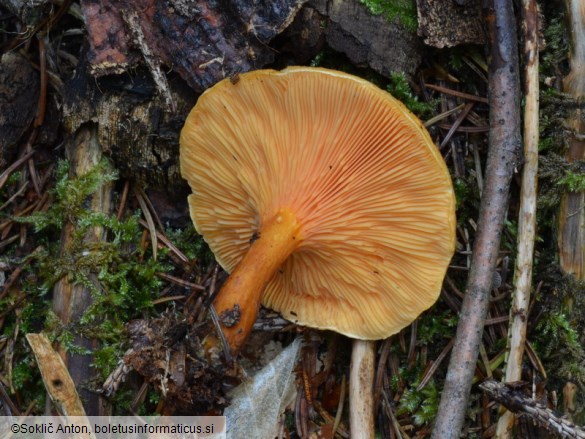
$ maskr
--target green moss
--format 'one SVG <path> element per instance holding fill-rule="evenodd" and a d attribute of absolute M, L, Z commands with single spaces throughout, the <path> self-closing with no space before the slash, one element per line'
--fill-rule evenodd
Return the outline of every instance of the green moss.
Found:
<path fill-rule="evenodd" d="M 140 244 L 142 232 L 138 212 L 120 221 L 113 215 L 95 212 L 87 208 L 89 198 L 106 184 L 115 180 L 116 174 L 110 171 L 107 162 L 102 162 L 82 177 L 70 179 L 68 162 L 61 162 L 57 167 L 55 188 L 50 192 L 51 200 L 49 210 L 16 220 L 22 223 L 33 225 L 36 239 L 56 242 L 66 224 L 72 226 L 72 238 L 65 252 L 56 244 L 47 244 L 44 250 L 36 254 L 27 269 L 28 276 L 23 286 L 28 299 L 23 308 L 21 326 L 26 331 L 33 330 L 37 332 L 44 329 L 69 352 L 80 354 L 91 354 L 88 350 L 75 345 L 76 336 L 81 335 L 97 341 L 100 347 L 93 353 L 94 365 L 104 378 L 114 369 L 125 350 L 125 324 L 132 319 L 145 317 L 153 311 L 153 298 L 158 297 L 162 284 L 157 272 L 169 272 L 172 268 L 165 251 L 160 252 L 158 260 L 151 258 L 150 251 L 142 252 Z M 79 320 L 63 325 L 60 320 L 51 310 L 50 292 L 58 281 L 65 278 L 71 284 L 82 285 L 90 291 L 93 300 Z M 191 244 L 187 252 L 191 254 L 202 249 L 201 238 L 190 235 L 182 240 L 190 240 Z M 87 240 L 88 233 L 95 227 L 100 227 L 105 238 L 100 240 Z M 182 236 L 177 231 L 174 236 Z"/>
<path fill-rule="evenodd" d="M 428 103 L 420 101 L 417 95 L 413 91 L 408 82 L 406 75 L 402 72 L 394 72 L 391 74 L 390 81 L 386 87 L 387 91 L 391 93 L 396 98 L 402 102 L 407 108 L 420 118 L 424 119 L 434 114 L 436 106 L 435 103 Z"/>
<path fill-rule="evenodd" d="M 360 0 L 360 3 L 364 4 L 373 15 L 382 15 L 389 21 L 397 21 L 406 29 L 411 32 L 416 32 L 418 26 L 416 6 L 414 0 Z"/>
<path fill-rule="evenodd" d="M 430 381 L 423 389 L 417 390 L 418 383 L 408 388 L 404 393 L 400 399 L 397 411 L 398 416 L 406 413 L 410 414 L 413 418 L 415 425 L 420 426 L 431 424 L 434 420 L 438 410 L 440 399 L 440 393 L 434 381 Z"/>
<path fill-rule="evenodd" d="M 585 190 L 585 173 L 578 173 L 568 170 L 562 178 L 560 178 L 557 184 L 564 187 L 567 191 L 572 192 L 580 192 Z"/>

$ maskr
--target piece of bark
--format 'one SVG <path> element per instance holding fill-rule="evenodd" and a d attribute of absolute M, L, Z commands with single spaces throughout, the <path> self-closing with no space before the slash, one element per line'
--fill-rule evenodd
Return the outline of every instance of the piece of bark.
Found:
<path fill-rule="evenodd" d="M 437 1 L 433 0 L 417 0 L 418 30 L 418 35 L 424 38 L 424 44 L 439 48 L 451 47 L 463 44 L 484 44 L 486 39 L 481 12 L 481 0 L 472 0 L 461 2 L 450 0 Z"/>
<path fill-rule="evenodd" d="M 5 8 L 16 16 L 24 24 L 30 27 L 32 27 L 39 23 L 46 15 L 50 10 L 53 5 L 51 1 L 47 0 L 0 0 L 0 6 Z"/>
<path fill-rule="evenodd" d="M 137 30 L 131 32 L 124 23 L 123 16 L 135 15 L 141 28 L 138 32 L 143 35 L 143 44 L 149 47 L 149 53 L 174 70 L 195 90 L 201 92 L 220 80 L 238 73 L 260 68 L 274 59 L 274 52 L 267 44 L 288 26 L 297 12 L 306 0 L 282 0 L 253 2 L 248 0 L 210 1 L 189 2 L 180 0 L 155 1 L 151 0 L 129 1 L 95 0 L 83 0 L 82 6 L 91 46 L 90 59 L 94 76 L 125 72 L 130 67 L 136 66 L 142 56 L 131 37 Z"/>
<path fill-rule="evenodd" d="M 29 61 L 17 53 L 9 52 L 2 55 L 0 62 L 0 116 L 0 170 L 5 169 L 14 159 L 18 142 L 21 137 L 30 126 L 36 114 L 40 81 L 38 72 L 34 70 Z"/>
<path fill-rule="evenodd" d="M 397 22 L 390 21 L 382 15 L 373 15 L 366 6 L 357 0 L 310 0 L 309 5 L 313 7 L 328 18 L 326 29 L 326 39 L 331 48 L 346 55 L 352 62 L 358 65 L 368 66 L 377 72 L 387 77 L 394 72 L 403 72 L 410 76 L 414 74 L 420 63 L 421 57 L 421 46 L 416 34 L 408 31 Z"/>
<path fill-rule="evenodd" d="M 512 4 L 506 0 L 491 0 L 485 11 L 486 21 L 489 25 L 490 46 L 489 79 L 490 127 L 488 156 L 486 166 L 485 179 L 473 251 L 472 262 L 452 353 L 432 437 L 436 439 L 459 439 L 464 422 L 487 312 L 504 221 L 508 208 L 510 183 L 521 156 L 519 65 L 515 16 Z"/>
<path fill-rule="evenodd" d="M 175 112 L 164 111 L 165 102 L 163 97 L 156 93 L 155 86 L 148 72 L 143 69 L 137 70 L 131 75 L 110 76 L 96 80 L 88 74 L 84 66 L 80 65 L 77 70 L 76 76 L 65 84 L 66 95 L 64 104 L 65 124 L 67 131 L 74 132 L 87 121 L 97 121 L 97 138 L 105 153 L 111 157 L 121 178 L 139 182 L 153 188 L 165 189 L 165 193 L 180 196 L 187 190 L 186 185 L 181 178 L 178 163 L 178 137 L 187 115 L 196 101 L 196 95 L 181 78 L 173 75 L 169 82 L 169 89 L 176 108 Z"/>
<path fill-rule="evenodd" d="M 66 416 L 86 416 L 84 408 L 73 381 L 62 358 L 53 348 L 50 341 L 44 333 L 35 334 L 29 333 L 26 337 L 36 359 L 43 381 L 51 399 L 56 406 L 59 412 Z"/>
<path fill-rule="evenodd" d="M 278 52 L 280 58 L 285 57 L 287 65 L 293 64 L 300 65 L 308 64 L 323 48 L 325 44 L 325 29 L 326 17 L 321 14 L 314 8 L 306 4 L 297 14 L 291 25 L 284 30 L 282 34 L 277 37 L 274 42 L 274 47 Z"/>

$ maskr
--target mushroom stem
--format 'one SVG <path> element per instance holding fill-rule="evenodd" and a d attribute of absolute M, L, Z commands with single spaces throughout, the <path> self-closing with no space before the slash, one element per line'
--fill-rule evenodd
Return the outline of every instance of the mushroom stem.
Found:
<path fill-rule="evenodd" d="M 271 218 L 262 224 L 258 237 L 252 244 L 248 252 L 232 272 L 216 298 L 214 306 L 219 317 L 220 324 L 232 353 L 237 353 L 250 333 L 257 316 L 264 290 L 274 274 L 301 242 L 300 227 L 294 214 L 289 208 L 282 208 Z"/>

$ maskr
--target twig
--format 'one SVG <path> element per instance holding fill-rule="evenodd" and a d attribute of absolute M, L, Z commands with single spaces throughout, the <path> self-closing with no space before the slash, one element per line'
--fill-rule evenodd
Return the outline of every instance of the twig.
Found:
<path fill-rule="evenodd" d="M 432 84 L 425 84 L 425 86 L 434 90 L 447 94 L 469 100 L 484 103 L 489 103 L 488 99 L 483 97 L 478 96 L 462 92 L 444 87 Z"/>
<path fill-rule="evenodd" d="M 532 399 L 522 394 L 522 393 L 494 380 L 488 380 L 480 384 L 480 388 L 484 391 L 488 393 L 491 398 L 501 403 L 510 411 L 527 416 L 540 425 L 550 431 L 554 431 L 564 438 L 579 439 L 585 439 L 585 430 L 569 421 L 558 416 L 553 411 Z"/>
<path fill-rule="evenodd" d="M 526 69 L 524 124 L 524 155 L 525 159 L 522 177 L 518 235 L 517 242 L 518 249 L 514 282 L 515 286 L 512 306 L 510 312 L 509 341 L 509 349 L 505 375 L 505 382 L 511 382 L 521 380 L 522 364 L 526 339 L 528 311 L 530 300 L 532 269 L 536 222 L 536 202 L 538 161 L 539 118 L 538 25 L 538 14 L 536 0 L 523 0 L 524 24 L 523 29 L 525 34 L 524 61 Z M 514 422 L 514 416 L 510 411 L 506 411 L 499 418 L 496 431 L 496 437 L 504 439 L 510 437 Z"/>
<path fill-rule="evenodd" d="M 466 104 L 461 104 L 453 108 L 435 116 L 425 122 L 424 121 L 424 126 L 427 127 L 431 126 L 440 121 L 446 118 L 452 114 L 457 112 L 465 107 Z"/>
<path fill-rule="evenodd" d="M 338 405 L 332 431 L 332 436 L 334 436 L 340 424 L 341 420 L 341 416 L 343 411 L 343 406 L 345 401 L 345 397 L 346 377 L 343 373 L 341 383 L 341 388 Z"/>
<path fill-rule="evenodd" d="M 459 115 L 449 130 L 439 147 L 441 150 L 450 141 L 453 135 L 457 130 L 465 119 L 473 107 L 475 103 L 469 103 L 465 105 L 463 110 Z"/>
<path fill-rule="evenodd" d="M 135 188 L 135 195 L 138 201 L 143 214 L 146 221 L 147 225 L 150 235 L 153 254 L 153 259 L 156 260 L 157 258 L 157 249 L 158 247 L 156 227 L 153 218 L 143 197 L 143 193 Z"/>
<path fill-rule="evenodd" d="M 157 272 L 156 275 L 161 278 L 173 283 L 181 286 L 185 288 L 191 289 L 195 291 L 205 291 L 205 287 L 195 284 L 165 273 L 161 272 Z"/>
<path fill-rule="evenodd" d="M 516 27 L 512 3 L 505 0 L 491 0 L 486 14 L 491 46 L 491 56 L 489 69 L 490 95 L 490 122 L 489 149 L 486 167 L 485 182 L 474 246 L 473 258 L 454 345 L 433 434 L 434 439 L 459 439 L 466 411 L 486 316 L 504 221 L 507 209 L 510 182 L 517 163 L 521 144 L 520 127 L 520 99 Z"/>
<path fill-rule="evenodd" d="M 421 381 L 416 390 L 421 391 L 428 383 L 432 378 L 437 369 L 445 358 L 452 348 L 454 343 L 454 338 L 452 338 L 445 348 L 441 352 L 437 358 L 432 364 L 426 371 Z"/>
<path fill-rule="evenodd" d="M 10 175 L 32 156 L 36 152 L 33 150 L 28 151 L 5 170 L 0 175 L 0 190 L 4 186 Z"/>

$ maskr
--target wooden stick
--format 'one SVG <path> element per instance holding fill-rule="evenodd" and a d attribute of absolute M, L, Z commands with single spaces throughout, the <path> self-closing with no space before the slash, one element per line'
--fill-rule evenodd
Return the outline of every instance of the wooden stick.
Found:
<path fill-rule="evenodd" d="M 581 439 L 585 439 L 585 430 L 568 420 L 556 415 L 552 410 L 524 395 L 519 391 L 511 389 L 504 384 L 493 380 L 488 380 L 480 384 L 480 388 L 488 394 L 493 399 L 501 403 L 509 410 L 529 417 L 538 424 L 550 431 L 557 433 L 561 438 Z"/>
<path fill-rule="evenodd" d="M 508 360 L 506 365 L 505 382 L 521 381 L 522 363 L 526 339 L 527 321 L 530 299 L 533 257 L 536 222 L 536 204 L 538 161 L 539 117 L 538 32 L 538 13 L 536 0 L 523 0 L 524 21 L 523 26 L 525 43 L 524 50 L 524 62 L 526 66 L 525 79 L 524 142 L 524 153 L 525 159 L 522 178 L 518 236 L 517 241 L 518 250 L 514 283 L 515 288 L 510 315 Z M 509 411 L 505 411 L 499 419 L 496 430 L 496 438 L 509 438 L 513 428 L 515 416 Z"/>
<path fill-rule="evenodd" d="M 66 416 L 87 416 L 73 381 L 61 356 L 55 351 L 46 335 L 42 333 L 38 334 L 29 333 L 26 337 L 36 359 L 43 381 L 51 399 L 55 404 L 60 412 Z"/>
<path fill-rule="evenodd" d="M 503 225 L 507 210 L 510 182 L 518 162 L 521 149 L 519 68 L 517 48 L 516 26 L 512 2 L 505 0 L 491 0 L 485 14 L 489 30 L 491 53 L 489 72 L 490 129 L 488 154 L 485 176 L 485 180 L 471 267 L 452 354 L 432 438 L 437 439 L 455 439 L 459 438 L 466 412 L 484 326 Z"/>
<path fill-rule="evenodd" d="M 585 223 L 585 192 L 568 192 L 564 194 L 561 200 L 559 212 L 558 242 L 559 248 L 559 260 L 561 268 L 564 272 L 573 274 L 578 280 L 585 280 L 585 235 L 583 231 Z M 581 0 L 565 0 L 567 8 L 572 38 L 572 49 L 570 59 L 571 70 L 563 80 L 563 91 L 569 96 L 577 101 L 585 99 L 585 9 Z M 565 126 L 571 133 L 568 137 L 568 146 L 565 157 L 569 163 L 585 159 L 585 126 L 583 110 L 576 107 L 565 120 Z"/>
<path fill-rule="evenodd" d="M 350 430 L 352 438 L 371 439 L 375 438 L 374 417 L 374 412 L 373 401 L 374 403 L 373 387 L 375 375 L 375 341 L 355 340 L 353 341 L 350 371 L 350 388 L 349 392 L 350 412 Z"/>

